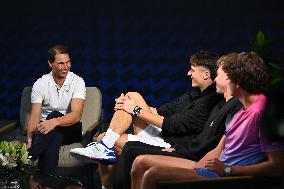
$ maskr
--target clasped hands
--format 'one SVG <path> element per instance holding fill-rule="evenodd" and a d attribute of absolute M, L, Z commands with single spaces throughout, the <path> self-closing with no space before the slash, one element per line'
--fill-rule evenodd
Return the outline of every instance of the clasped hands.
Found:
<path fill-rule="evenodd" d="M 132 114 L 134 109 L 136 105 L 134 100 L 129 97 L 129 96 L 123 94 L 123 93 L 116 99 L 115 100 L 115 105 L 114 109 L 115 111 L 119 110 L 123 110 L 130 114 Z"/>
<path fill-rule="evenodd" d="M 47 134 L 56 127 L 57 124 L 56 123 L 55 119 L 52 119 L 48 120 L 41 122 L 36 125 L 36 131 L 37 131 L 43 134 Z"/>
<path fill-rule="evenodd" d="M 212 171 L 216 173 L 221 176 L 224 176 L 224 170 L 226 166 L 224 163 L 217 158 L 211 158 L 213 159 L 208 159 L 206 160 L 204 165 L 200 164 L 200 162 L 197 162 L 195 168 L 201 168 L 203 167 L 210 171 Z"/>

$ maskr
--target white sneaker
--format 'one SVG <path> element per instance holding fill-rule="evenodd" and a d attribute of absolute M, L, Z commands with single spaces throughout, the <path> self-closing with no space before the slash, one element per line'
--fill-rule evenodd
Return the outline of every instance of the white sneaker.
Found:
<path fill-rule="evenodd" d="M 105 164 L 111 164 L 116 162 L 116 157 L 114 151 L 114 147 L 110 148 L 107 147 L 102 141 L 98 142 L 93 142 L 87 145 L 87 147 L 83 148 L 75 148 L 70 150 L 70 153 L 73 154 L 79 154 L 79 155 L 87 157 Z"/>

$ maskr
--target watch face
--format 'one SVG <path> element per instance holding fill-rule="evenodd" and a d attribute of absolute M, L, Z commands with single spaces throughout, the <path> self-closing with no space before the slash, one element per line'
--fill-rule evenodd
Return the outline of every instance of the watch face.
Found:
<path fill-rule="evenodd" d="M 231 172 L 231 167 L 225 167 L 224 172 L 226 176 L 229 176 Z"/>

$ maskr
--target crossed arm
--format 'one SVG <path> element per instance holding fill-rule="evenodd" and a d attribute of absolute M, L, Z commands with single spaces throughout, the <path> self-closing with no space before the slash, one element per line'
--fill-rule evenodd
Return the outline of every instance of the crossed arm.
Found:
<path fill-rule="evenodd" d="M 66 127 L 74 124 L 80 121 L 82 115 L 84 104 L 84 99 L 74 98 L 71 101 L 71 112 L 61 117 L 55 118 L 41 122 L 40 123 L 40 119 L 41 107 L 42 109 L 41 103 L 33 103 L 32 105 L 31 114 L 28 122 L 27 131 L 27 135 L 28 139 L 32 138 L 34 131 L 38 131 L 42 133 L 43 134 L 47 134 L 57 126 Z"/>
<path fill-rule="evenodd" d="M 141 109 L 141 111 L 139 117 L 142 120 L 149 124 L 151 124 L 161 128 L 162 126 L 164 117 L 160 115 L 158 115 L 157 110 L 157 109 L 153 107 L 149 107 L 150 111 L 144 110 L 146 109 Z M 115 110 L 123 110 L 130 114 L 132 114 L 134 109 L 137 104 L 136 104 L 134 99 L 132 99 L 131 95 L 126 94 L 125 96 L 123 95 L 120 96 L 116 101 Z"/>

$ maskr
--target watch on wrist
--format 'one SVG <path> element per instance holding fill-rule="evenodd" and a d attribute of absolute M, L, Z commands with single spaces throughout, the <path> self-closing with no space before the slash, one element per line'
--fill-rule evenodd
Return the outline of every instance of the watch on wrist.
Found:
<path fill-rule="evenodd" d="M 133 115 L 136 117 L 139 115 L 142 109 L 142 108 L 138 106 L 135 106 L 134 110 L 133 108 Z"/>
<path fill-rule="evenodd" d="M 224 170 L 224 175 L 226 176 L 230 176 L 231 174 L 232 168 L 228 166 L 226 166 Z"/>
<path fill-rule="evenodd" d="M 27 138 L 27 143 L 31 143 L 32 142 L 32 138 L 30 137 Z"/>

